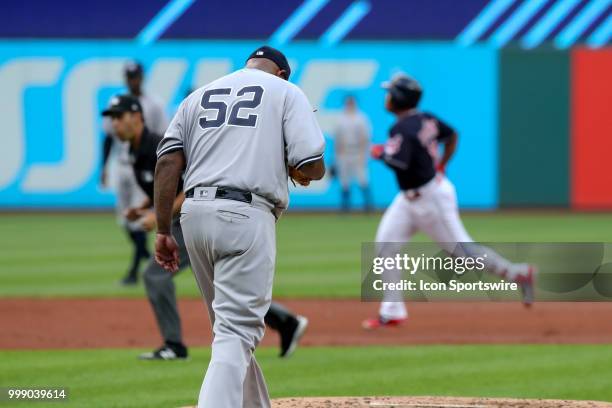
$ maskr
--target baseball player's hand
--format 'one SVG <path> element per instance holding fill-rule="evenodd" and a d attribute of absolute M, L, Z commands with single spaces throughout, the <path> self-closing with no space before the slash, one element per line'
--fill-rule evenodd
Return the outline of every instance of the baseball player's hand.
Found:
<path fill-rule="evenodd" d="M 179 259 L 179 252 L 178 245 L 172 235 L 168 234 L 157 233 L 155 245 L 155 260 L 165 269 L 172 273 L 176 273 L 178 271 Z"/>
<path fill-rule="evenodd" d="M 445 172 L 445 165 L 438 163 L 436 166 L 436 172 L 439 173 L 444 174 Z"/>
<path fill-rule="evenodd" d="M 297 169 L 291 166 L 288 167 L 289 173 L 289 177 L 293 180 L 299 184 L 303 186 L 308 186 L 310 183 L 311 179 L 306 176 Z"/>
<path fill-rule="evenodd" d="M 383 155 L 385 146 L 382 144 L 376 144 L 371 146 L 370 155 L 375 159 L 380 159 L 382 156 Z"/>
<path fill-rule="evenodd" d="M 128 209 L 124 212 L 124 215 L 128 221 L 135 221 L 139 219 L 145 215 L 145 211 L 141 208 L 137 207 L 133 207 Z"/>
<path fill-rule="evenodd" d="M 155 212 L 150 210 L 146 211 L 140 221 L 141 223 L 142 228 L 147 232 L 149 232 L 155 229 L 157 225 Z"/>

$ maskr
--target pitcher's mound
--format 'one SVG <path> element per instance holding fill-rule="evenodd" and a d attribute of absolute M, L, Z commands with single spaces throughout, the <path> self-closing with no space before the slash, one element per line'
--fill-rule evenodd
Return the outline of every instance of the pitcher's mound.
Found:
<path fill-rule="evenodd" d="M 514 408 L 597 408 L 612 408 L 612 403 L 592 401 L 551 400 L 531 399 L 474 398 L 435 397 L 328 397 L 306 398 L 293 398 L 275 399 L 272 403 L 272 408 L 383 408 L 503 408 L 507 407 Z"/>

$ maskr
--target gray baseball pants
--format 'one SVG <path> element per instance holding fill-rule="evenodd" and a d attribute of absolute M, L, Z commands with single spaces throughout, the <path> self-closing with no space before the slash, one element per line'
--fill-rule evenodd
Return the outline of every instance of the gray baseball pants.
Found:
<path fill-rule="evenodd" d="M 264 317 L 270 306 L 276 253 L 275 232 L 275 219 L 269 203 L 260 197 L 254 195 L 252 204 L 222 199 L 205 200 L 190 198 L 186 199 L 181 209 L 181 223 L 192 268 L 207 307 L 213 327 L 212 356 L 200 391 L 198 403 L 198 408 L 270 408 L 268 392 L 263 375 L 254 355 L 254 351 L 264 335 L 265 328 Z"/>

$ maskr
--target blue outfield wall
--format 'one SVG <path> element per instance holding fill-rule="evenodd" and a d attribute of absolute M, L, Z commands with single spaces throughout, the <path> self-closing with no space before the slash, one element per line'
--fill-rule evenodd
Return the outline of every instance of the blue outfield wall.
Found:
<path fill-rule="evenodd" d="M 188 91 L 242 66 L 245 58 L 260 43 L 224 41 L 163 41 L 149 47 L 140 47 L 129 41 L 2 41 L 0 46 L 0 118 L 3 124 L 3 158 L 0 162 L 0 207 L 55 208 L 96 208 L 113 206 L 114 194 L 98 185 L 102 136 L 99 113 L 112 95 L 123 90 L 122 66 L 128 58 L 136 58 L 144 63 L 147 73 L 147 88 L 163 100 L 170 116 Z M 372 42 L 348 42 L 329 50 L 315 42 L 297 42 L 283 48 L 294 68 L 293 82 L 302 87 L 318 111 L 319 120 L 328 140 L 327 163 L 333 163 L 333 129 L 336 116 L 347 93 L 355 95 L 361 108 L 371 120 L 374 143 L 384 142 L 393 118 L 383 109 L 384 91 L 380 87 L 381 82 L 397 71 L 406 71 L 418 79 L 425 89 L 422 109 L 434 112 L 457 129 L 460 138 L 458 151 L 448 170 L 449 177 L 456 183 L 461 207 L 489 209 L 497 207 L 497 71 L 498 57 L 495 49 L 484 46 L 461 48 L 451 43 Z M 338 181 L 327 178 L 308 189 L 292 189 L 292 208 L 312 209 L 336 207 L 340 203 Z M 393 174 L 380 163 L 369 162 L 369 174 L 376 207 L 385 207 L 398 191 Z M 355 187 L 356 205 L 362 199 Z"/>

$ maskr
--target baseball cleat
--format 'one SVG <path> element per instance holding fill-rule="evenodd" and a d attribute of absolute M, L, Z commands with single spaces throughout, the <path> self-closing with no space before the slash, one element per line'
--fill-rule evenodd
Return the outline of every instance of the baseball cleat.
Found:
<path fill-rule="evenodd" d="M 158 349 L 151 352 L 144 353 L 138 356 L 140 360 L 150 360 L 148 361 L 157 360 L 167 361 L 174 360 L 184 360 L 188 358 L 187 348 L 183 347 L 174 349 L 166 345 L 164 345 Z"/>
<path fill-rule="evenodd" d="M 521 288 L 522 294 L 522 301 L 525 307 L 531 307 L 534 301 L 534 295 L 535 277 L 537 270 L 535 266 L 531 265 L 527 265 L 527 273 L 523 275 L 518 275 L 515 280 L 516 284 L 517 282 Z"/>
<path fill-rule="evenodd" d="M 287 328 L 283 328 L 280 332 L 281 340 L 281 352 L 279 357 L 284 358 L 289 357 L 295 350 L 301 338 L 305 332 L 308 326 L 308 320 L 306 317 L 298 315 L 295 319 L 295 321 L 290 323 Z"/>
<path fill-rule="evenodd" d="M 374 330 L 379 328 L 388 327 L 396 327 L 402 324 L 407 318 L 395 319 L 387 319 L 380 316 L 376 318 L 371 318 L 367 319 L 362 322 L 362 327 L 367 330 Z"/>

